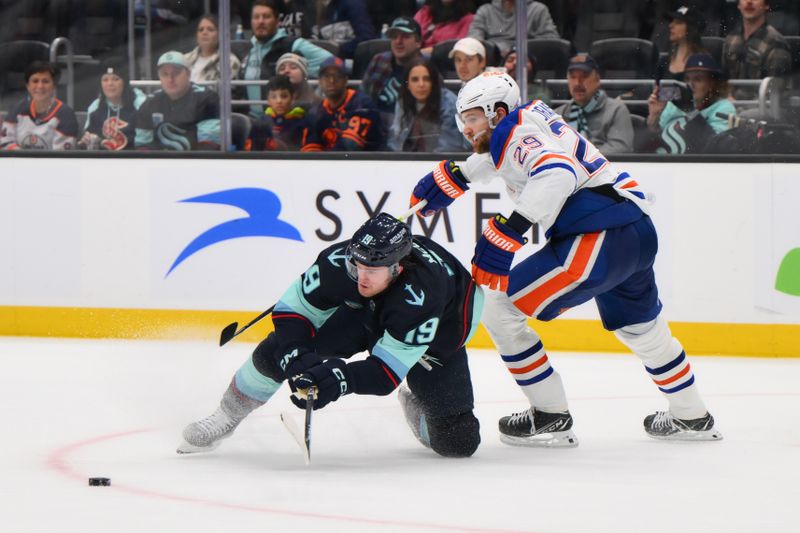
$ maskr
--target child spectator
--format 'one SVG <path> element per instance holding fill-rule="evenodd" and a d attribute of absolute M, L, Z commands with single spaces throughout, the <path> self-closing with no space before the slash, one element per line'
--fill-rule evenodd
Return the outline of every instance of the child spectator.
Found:
<path fill-rule="evenodd" d="M 28 96 L 13 106 L 4 120 L 0 134 L 0 149 L 9 150 L 27 149 L 50 150 L 69 150 L 75 148 L 78 131 L 78 124 L 73 110 L 56 97 L 56 85 L 58 81 L 59 73 L 56 66 L 47 62 L 35 61 L 25 70 L 25 80 Z"/>
<path fill-rule="evenodd" d="M 364 93 L 347 87 L 348 80 L 342 58 L 332 57 L 323 62 L 320 68 L 320 85 L 325 98 L 315 109 L 312 119 L 313 123 L 309 130 L 309 141 L 301 151 L 373 151 L 381 149 L 384 142 L 380 115 L 371 100 Z"/>
<path fill-rule="evenodd" d="M 130 87 L 127 70 L 121 58 L 107 59 L 102 65 L 100 83 L 100 94 L 88 107 L 84 134 L 78 142 L 81 147 L 89 149 L 118 150 L 131 149 L 134 145 L 136 117 L 138 110 L 147 98 L 143 91 Z"/>
<path fill-rule="evenodd" d="M 473 19 L 474 15 L 470 0 L 426 0 L 424 6 L 413 16 L 422 29 L 422 52 L 429 56 L 434 46 L 439 43 L 444 41 L 466 37 Z"/>
<path fill-rule="evenodd" d="M 277 73 L 288 77 L 294 87 L 294 101 L 296 105 L 309 109 L 319 103 L 322 99 L 314 89 L 308 84 L 308 63 L 303 57 L 293 53 L 289 52 L 280 57 L 276 64 L 276 69 Z"/>
<path fill-rule="evenodd" d="M 267 93 L 268 106 L 263 117 L 254 123 L 248 143 L 247 149 L 257 151 L 298 151 L 304 145 L 307 136 L 309 123 L 304 109 L 294 105 L 294 86 L 287 76 L 277 75 L 268 82 Z"/>

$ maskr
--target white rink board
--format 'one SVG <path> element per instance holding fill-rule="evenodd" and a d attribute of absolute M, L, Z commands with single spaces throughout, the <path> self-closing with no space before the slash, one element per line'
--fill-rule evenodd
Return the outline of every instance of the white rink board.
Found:
<path fill-rule="evenodd" d="M 433 162 L 393 161 L 327 161 L 271 160 L 67 159 L 3 158 L 0 169 L 0 305 L 223 310 L 260 309 L 274 301 L 325 245 L 348 237 L 384 199 L 383 209 L 400 216 L 406 209 L 410 191 L 421 176 L 432 168 Z M 757 268 L 757 256 L 766 249 L 780 255 L 771 239 L 774 228 L 783 228 L 780 245 L 800 246 L 799 223 L 787 208 L 767 217 L 775 198 L 771 189 L 764 191 L 773 178 L 793 175 L 794 165 L 701 163 L 695 164 L 627 163 L 617 166 L 628 171 L 657 198 L 652 213 L 660 234 L 661 246 L 656 268 L 662 296 L 671 320 L 706 322 L 800 323 L 799 297 L 791 297 L 778 309 L 756 306 L 757 301 L 772 301 L 771 264 Z M 279 219 L 298 231 L 303 241 L 266 236 L 253 236 L 223 240 L 200 249 L 167 274 L 180 252 L 199 236 L 218 225 L 248 216 L 241 208 L 230 205 L 184 201 L 199 196 L 245 188 L 259 189 L 262 196 L 274 194 L 281 204 Z M 448 210 L 450 232 L 440 220 L 432 235 L 468 265 L 479 223 L 476 211 L 509 213 L 511 207 L 499 180 L 489 186 L 477 186 Z M 593 303 L 571 311 L 564 318 L 595 318 L 596 310 Z M 269 214 L 261 202 L 256 210 Z"/>

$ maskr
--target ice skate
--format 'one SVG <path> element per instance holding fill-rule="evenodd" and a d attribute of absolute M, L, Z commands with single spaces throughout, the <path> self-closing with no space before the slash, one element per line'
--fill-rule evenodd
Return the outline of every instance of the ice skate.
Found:
<path fill-rule="evenodd" d="M 499 422 L 500 440 L 504 443 L 516 446 L 565 448 L 578 446 L 577 438 L 571 429 L 573 420 L 569 412 L 547 413 L 532 408 L 527 410 L 501 418 Z"/>
<path fill-rule="evenodd" d="M 714 427 L 714 419 L 708 412 L 704 417 L 688 420 L 675 418 L 669 411 L 659 411 L 644 418 L 644 429 L 650 437 L 663 440 L 704 441 L 722 440 L 722 435 Z"/>
<path fill-rule="evenodd" d="M 222 440 L 231 436 L 241 420 L 233 418 L 219 407 L 212 415 L 187 425 L 182 434 L 183 440 L 176 450 L 179 454 L 201 453 L 213 451 L 220 445 Z"/>
<path fill-rule="evenodd" d="M 406 386 L 401 386 L 398 390 L 398 397 L 407 422 L 417 440 L 425 447 L 431 448 L 430 439 L 427 430 L 427 426 L 424 413 L 418 401 L 411 391 Z"/>

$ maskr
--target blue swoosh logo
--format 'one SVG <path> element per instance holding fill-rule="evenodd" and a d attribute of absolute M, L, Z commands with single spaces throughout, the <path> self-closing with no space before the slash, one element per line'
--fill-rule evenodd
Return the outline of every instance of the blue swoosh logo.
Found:
<path fill-rule="evenodd" d="M 292 225 L 279 219 L 281 203 L 277 195 L 269 190 L 254 188 L 239 188 L 207 194 L 182 200 L 180 202 L 203 203 L 229 205 L 242 209 L 249 216 L 222 223 L 206 231 L 194 239 L 178 256 L 166 274 L 165 279 L 179 265 L 189 257 L 202 249 L 223 241 L 237 238 L 262 236 L 281 238 L 303 242 L 300 232 Z"/>

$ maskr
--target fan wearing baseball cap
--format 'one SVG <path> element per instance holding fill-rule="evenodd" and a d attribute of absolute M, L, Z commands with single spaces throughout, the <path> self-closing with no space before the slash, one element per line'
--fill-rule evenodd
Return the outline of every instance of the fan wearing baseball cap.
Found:
<path fill-rule="evenodd" d="M 421 57 L 421 30 L 419 24 L 412 18 L 403 16 L 395 18 L 386 33 L 391 42 L 391 50 L 375 55 L 367 66 L 362 83 L 362 90 L 376 105 L 381 115 L 381 122 L 385 125 L 384 138 L 388 132 L 388 125 L 393 122 L 395 107 L 403 82 L 405 69 L 411 62 Z"/>
<path fill-rule="evenodd" d="M 629 111 L 624 103 L 617 99 L 609 98 L 600 87 L 600 69 L 594 58 L 587 54 L 578 54 L 570 59 L 567 69 L 567 82 L 571 99 L 555 111 L 564 117 L 566 123 L 592 142 L 602 153 L 623 153 L 633 151 L 633 143 L 634 133 Z"/>
<path fill-rule="evenodd" d="M 483 72 L 486 68 L 486 51 L 484 46 L 479 40 L 472 37 L 465 37 L 456 42 L 452 50 L 449 52 L 448 57 L 453 60 L 456 72 L 463 85 Z"/>
<path fill-rule="evenodd" d="M 694 7 L 681 6 L 670 14 L 669 35 L 670 52 L 667 63 L 660 66 L 661 78 L 677 78 L 682 75 L 687 60 L 689 56 L 696 53 L 705 52 L 701 39 L 702 33 L 706 25 L 703 15 Z"/>
<path fill-rule="evenodd" d="M 656 153 L 693 153 L 702 152 L 708 140 L 716 134 L 729 129 L 728 118 L 737 114 L 733 104 L 727 97 L 728 85 L 718 64 L 711 55 L 704 53 L 690 55 L 687 60 L 683 76 L 692 93 L 692 109 L 685 111 L 672 102 L 665 102 L 658 99 L 658 88 L 653 91 L 648 100 L 649 114 L 646 122 L 652 131 L 661 132 L 661 145 L 656 149 Z"/>
<path fill-rule="evenodd" d="M 219 148 L 220 142 L 219 97 L 214 91 L 190 82 L 190 68 L 183 54 L 177 51 L 168 51 L 159 58 L 157 65 L 161 89 L 155 92 L 140 108 L 136 120 L 135 145 L 137 149 L 186 151 L 191 150 L 215 150 Z"/>

